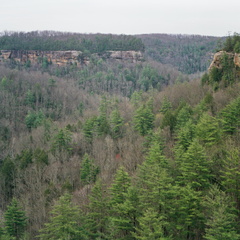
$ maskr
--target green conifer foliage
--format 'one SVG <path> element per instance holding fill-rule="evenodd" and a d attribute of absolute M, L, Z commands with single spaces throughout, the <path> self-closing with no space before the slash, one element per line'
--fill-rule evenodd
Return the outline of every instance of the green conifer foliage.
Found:
<path fill-rule="evenodd" d="M 6 157 L 3 161 L 0 167 L 1 180 L 0 183 L 2 187 L 4 194 L 5 195 L 1 197 L 6 199 L 5 200 L 11 199 L 13 195 L 13 191 L 15 186 L 14 179 L 15 181 L 16 173 L 17 169 L 14 162 L 10 157 Z"/>
<path fill-rule="evenodd" d="M 154 88 L 157 87 L 158 84 L 160 88 L 161 83 L 164 83 L 165 81 L 165 79 L 157 73 L 156 69 L 155 69 L 148 65 L 144 67 L 141 73 L 141 83 L 144 88 L 144 89 L 146 92 L 149 88 L 154 87 Z"/>
<path fill-rule="evenodd" d="M 222 80 L 224 84 L 225 88 L 226 87 L 232 84 L 235 80 L 235 68 L 233 58 L 228 55 L 225 53 L 222 57 L 221 61 L 222 69 Z"/>
<path fill-rule="evenodd" d="M 223 162 L 223 168 L 221 172 L 222 185 L 223 185 L 226 190 L 226 192 L 232 196 L 236 203 L 236 207 L 237 207 L 239 211 L 240 207 L 240 170 L 239 172 L 240 166 L 240 153 L 239 149 L 235 148 L 231 149 L 227 152 L 227 155 Z"/>
<path fill-rule="evenodd" d="M 168 98 L 166 97 L 164 97 L 160 111 L 161 112 L 165 114 L 168 110 L 172 109 L 172 104 Z"/>
<path fill-rule="evenodd" d="M 48 155 L 43 149 L 38 148 L 33 152 L 33 156 L 34 162 L 41 166 L 47 165 L 49 164 L 49 160 Z"/>
<path fill-rule="evenodd" d="M 186 105 L 182 107 L 179 111 L 176 118 L 176 129 L 178 130 L 184 127 L 185 127 L 185 126 L 191 118 L 192 112 L 191 107 L 188 105 Z"/>
<path fill-rule="evenodd" d="M 162 154 L 162 150 L 159 150 L 159 146 L 155 143 L 150 150 L 148 155 L 143 163 L 139 168 L 138 179 L 137 186 L 139 190 L 139 196 L 141 209 L 145 209 L 153 207 L 156 212 L 163 217 L 166 217 L 167 205 L 168 200 L 169 202 L 169 197 L 172 198 L 170 189 L 172 188 L 173 179 L 169 175 L 167 168 L 168 165 L 166 157 Z"/>
<path fill-rule="evenodd" d="M 4 231 L 3 227 L 0 227 L 0 239 L 2 240 L 3 239 L 4 240 Z"/>
<path fill-rule="evenodd" d="M 179 129 L 178 131 L 177 140 L 178 140 L 175 148 L 176 150 L 177 158 L 181 156 L 188 148 L 192 142 L 195 137 L 195 130 L 196 126 L 193 124 L 192 120 L 188 120 L 190 121 L 186 122 L 185 126 Z"/>
<path fill-rule="evenodd" d="M 30 164 L 34 161 L 32 161 L 33 155 L 33 153 L 31 149 L 25 149 L 27 150 L 22 150 L 21 154 L 16 157 L 16 159 L 20 164 L 20 168 L 23 169 L 27 168 L 29 164 Z"/>
<path fill-rule="evenodd" d="M 218 67 L 214 67 L 210 70 L 209 75 L 209 82 L 213 87 L 214 90 L 217 90 L 219 87 L 219 82 L 221 81 L 222 77 L 222 69 L 216 68 Z"/>
<path fill-rule="evenodd" d="M 143 136 L 147 134 L 149 130 L 151 130 L 153 127 L 154 120 L 154 116 L 152 108 L 153 108 L 152 105 L 151 101 L 146 104 L 140 106 L 136 111 L 133 119 L 134 125 L 135 130 L 136 130 Z"/>
<path fill-rule="evenodd" d="M 206 156 L 205 152 L 203 148 L 197 140 L 194 140 L 191 144 L 186 152 L 182 157 L 182 159 L 179 159 L 180 171 L 181 172 L 180 181 L 184 184 L 190 184 L 194 190 L 201 190 L 206 189 L 208 188 L 210 184 L 211 174 L 210 163 Z"/>
<path fill-rule="evenodd" d="M 234 52 L 239 53 L 240 53 L 240 40 L 239 43 L 238 41 L 234 47 Z"/>
<path fill-rule="evenodd" d="M 17 239 L 21 239 L 25 231 L 27 224 L 27 219 L 24 212 L 19 205 L 18 201 L 14 198 L 13 199 L 9 206 L 8 206 L 4 216 L 4 220 L 5 230 L 8 235 Z"/>
<path fill-rule="evenodd" d="M 110 192 L 111 196 L 110 201 L 110 207 L 111 209 L 110 214 L 109 223 L 114 233 L 113 239 L 129 239 L 130 233 L 133 229 L 133 226 L 130 218 L 126 212 L 124 205 L 126 200 L 127 200 L 127 195 L 131 184 L 130 182 L 131 180 L 129 175 L 122 166 L 117 171 L 112 185 L 110 188 Z"/>
<path fill-rule="evenodd" d="M 176 117 L 174 112 L 170 110 L 166 111 L 163 118 L 161 123 L 161 127 L 162 129 L 166 127 L 169 127 L 171 133 L 173 133 L 176 123 Z"/>
<path fill-rule="evenodd" d="M 139 91 L 134 91 L 132 95 L 131 96 L 131 102 L 136 108 L 138 106 L 142 99 L 142 96 L 143 92 L 141 91 L 137 92 Z"/>
<path fill-rule="evenodd" d="M 107 196 L 106 198 L 104 187 L 101 181 L 100 180 L 96 182 L 96 183 L 92 189 L 89 198 L 88 210 L 89 210 L 86 221 L 86 226 L 85 226 L 87 230 L 89 235 L 94 239 L 104 239 L 105 236 L 106 238 L 107 228 L 107 224 L 109 216 L 109 202 Z"/>
<path fill-rule="evenodd" d="M 206 215 L 207 219 L 206 224 L 206 232 L 204 238 L 208 240 L 236 240 L 240 238 L 240 236 L 236 230 L 236 216 L 233 210 L 231 199 L 224 192 L 220 190 L 217 186 L 213 185 L 210 189 L 208 194 L 205 199 L 204 203 L 206 210 Z"/>
<path fill-rule="evenodd" d="M 88 142 L 92 142 L 92 141 L 94 134 L 94 129 L 96 124 L 97 118 L 98 117 L 92 117 L 88 119 L 87 119 L 84 124 L 83 127 L 83 132 L 84 136 Z"/>
<path fill-rule="evenodd" d="M 116 139 L 122 137 L 123 132 L 122 129 L 123 123 L 123 119 L 120 114 L 118 110 L 116 109 L 114 110 L 113 110 L 110 116 L 111 135 L 114 139 Z"/>
<path fill-rule="evenodd" d="M 238 97 L 238 98 L 234 100 L 223 109 L 220 113 L 220 117 L 222 118 L 223 122 L 223 130 L 228 133 L 233 134 L 240 125 L 240 97 Z"/>
<path fill-rule="evenodd" d="M 131 184 L 130 185 L 131 180 L 129 175 L 122 166 L 117 171 L 112 185 L 110 189 L 111 193 L 111 204 L 114 205 L 120 204 L 124 202 L 125 200 L 126 194 Z"/>
<path fill-rule="evenodd" d="M 168 162 L 166 158 L 163 154 L 163 148 L 164 148 L 162 143 L 159 139 L 155 137 L 151 142 L 146 159 L 149 163 L 149 165 L 152 161 L 153 165 L 155 163 L 157 163 L 159 167 L 166 168 L 168 167 Z"/>
<path fill-rule="evenodd" d="M 209 74 L 208 73 L 204 73 L 201 79 L 202 86 L 203 85 L 210 83 L 209 82 Z"/>
<path fill-rule="evenodd" d="M 139 217 L 141 213 L 140 206 L 140 202 L 138 188 L 135 187 L 137 186 L 131 186 L 128 188 L 128 192 L 126 194 L 126 199 L 122 205 L 119 205 L 119 209 L 122 213 L 122 217 L 126 219 L 128 224 L 127 228 L 129 236 L 133 235 L 129 233 L 132 231 L 135 231 L 135 227 L 138 226 L 138 217 Z"/>
<path fill-rule="evenodd" d="M 31 111 L 30 113 L 29 111 L 25 118 L 25 123 L 28 129 L 31 130 L 32 128 L 36 128 L 42 124 L 44 120 L 45 117 L 42 111 L 35 112 Z"/>
<path fill-rule="evenodd" d="M 220 139 L 222 134 L 219 122 L 219 120 L 213 117 L 206 113 L 204 113 L 196 126 L 196 136 L 200 141 L 201 142 L 207 146 L 210 146 L 217 143 Z"/>
<path fill-rule="evenodd" d="M 190 239 L 201 239 L 204 229 L 204 217 L 202 213 L 203 209 L 201 205 L 202 200 L 201 193 L 196 191 L 189 185 L 182 186 L 178 185 L 174 185 L 171 190 L 172 196 L 168 202 L 168 219 L 169 225 L 168 227 L 170 235 L 177 237 L 177 239 L 181 240 Z"/>
<path fill-rule="evenodd" d="M 71 196 L 68 194 L 66 194 L 61 197 L 60 197 L 59 201 L 55 204 L 51 212 L 50 218 L 48 223 L 45 223 L 44 228 L 40 230 L 41 234 L 39 236 L 41 240 L 50 240 L 48 239 L 57 240 L 73 240 L 86 239 L 85 236 L 84 230 L 80 227 L 81 225 L 81 214 L 78 207 L 74 206 L 71 201 Z"/>
<path fill-rule="evenodd" d="M 35 93 L 33 93 L 29 88 L 28 90 L 25 97 L 25 103 L 33 108 L 34 108 L 34 105 L 36 101 L 36 97 Z"/>
<path fill-rule="evenodd" d="M 95 127 L 96 127 L 96 131 L 98 136 L 103 136 L 101 135 L 107 134 L 109 133 L 110 125 L 109 127 L 108 116 L 108 109 L 109 105 L 106 97 L 104 95 L 101 100 L 100 106 L 99 109 L 99 113 L 100 113 L 96 120 Z"/>
<path fill-rule="evenodd" d="M 55 136 L 54 135 L 52 146 L 52 150 L 54 154 L 56 151 L 63 152 L 63 151 L 70 152 L 71 150 L 70 144 L 72 139 L 72 133 L 68 130 L 65 128 L 62 129 L 61 128 Z"/>
<path fill-rule="evenodd" d="M 97 175 L 99 172 L 99 168 L 95 165 L 94 161 L 90 157 L 88 154 L 85 154 L 81 163 L 80 178 L 83 184 L 90 184 L 95 182 L 96 180 Z"/>
<path fill-rule="evenodd" d="M 162 224 L 162 221 L 161 216 L 160 218 L 158 214 L 153 208 L 150 208 L 146 209 L 143 215 L 144 216 L 139 217 L 139 225 L 140 226 L 136 227 L 136 232 L 133 233 L 133 237 L 134 235 L 135 239 L 144 240 L 157 240 L 155 239 L 162 240 L 169 240 L 172 238 L 168 237 L 164 237 L 164 232 Z"/>

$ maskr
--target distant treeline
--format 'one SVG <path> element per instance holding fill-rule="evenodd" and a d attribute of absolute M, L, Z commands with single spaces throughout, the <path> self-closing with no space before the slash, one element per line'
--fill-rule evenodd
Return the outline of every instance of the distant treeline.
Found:
<path fill-rule="evenodd" d="M 163 64 L 170 64 L 175 67 L 181 72 L 189 74 L 206 71 L 209 65 L 209 61 L 211 61 L 212 55 L 220 41 L 224 40 L 224 38 L 207 36 L 193 35 L 186 35 L 156 34 L 146 34 L 142 35 L 138 35 L 137 37 L 141 38 L 145 46 L 145 54 L 150 58 Z"/>
<path fill-rule="evenodd" d="M 228 51 L 226 52 L 231 52 L 240 53 L 240 34 L 238 33 L 234 33 L 234 35 L 229 35 L 225 42 L 224 42 L 221 50 Z"/>
<path fill-rule="evenodd" d="M 75 50 L 92 53 L 101 53 L 107 51 L 115 51 L 119 50 L 124 51 L 134 50 L 135 51 L 144 51 L 144 45 L 141 39 L 133 36 L 125 35 L 99 34 L 84 34 L 72 33 L 49 31 L 35 31 L 31 32 L 5 32 L 0 34 L 0 50 L 37 50 L 48 51 Z"/>

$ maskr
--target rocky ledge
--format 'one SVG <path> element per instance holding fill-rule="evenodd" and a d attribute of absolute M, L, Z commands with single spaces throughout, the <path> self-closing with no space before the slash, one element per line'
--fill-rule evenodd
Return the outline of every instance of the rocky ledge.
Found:
<path fill-rule="evenodd" d="M 0 50 L 0 62 L 6 61 L 12 59 L 18 62 L 25 63 L 29 61 L 33 64 L 37 64 L 45 58 L 46 59 L 53 64 L 60 66 L 64 66 L 68 64 L 76 64 L 77 66 L 86 65 L 91 61 L 83 52 L 79 51 L 48 51 L 26 50 Z M 144 57 L 140 51 L 108 51 L 101 54 L 94 54 L 95 56 L 123 61 L 127 61 L 132 63 L 142 61 Z"/>
<path fill-rule="evenodd" d="M 227 55 L 229 59 L 233 61 L 235 66 L 238 67 L 240 67 L 240 55 L 239 53 L 235 53 L 223 51 L 219 51 L 221 52 L 218 52 L 214 55 L 212 63 L 210 65 L 209 70 L 210 70 L 215 67 L 217 68 L 221 68 L 222 66 L 222 59 L 225 54 Z"/>

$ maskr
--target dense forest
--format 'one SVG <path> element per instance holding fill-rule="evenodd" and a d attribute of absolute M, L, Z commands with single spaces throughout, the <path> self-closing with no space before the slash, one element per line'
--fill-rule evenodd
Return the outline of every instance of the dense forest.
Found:
<path fill-rule="evenodd" d="M 206 71 L 209 65 L 209 61 L 211 61 L 213 49 L 217 48 L 223 42 L 225 38 L 213 37 L 209 36 L 191 35 L 180 35 L 158 34 L 146 34 L 144 35 L 139 35 L 145 45 L 145 50 L 146 54 L 149 58 L 162 63 L 163 64 L 170 64 L 175 67 L 181 72 L 189 74 Z"/>
<path fill-rule="evenodd" d="M 87 34 L 67 33 L 51 31 L 45 31 L 41 32 L 37 31 L 33 32 L 3 32 L 0 37 L 0 49 L 5 50 L 31 50 L 52 51 L 75 50 L 92 53 L 101 53 L 107 51 L 115 51 L 120 50 L 124 51 L 131 50 L 140 51 L 144 51 L 144 45 L 140 39 L 133 36 L 127 35 L 98 34 Z"/>
<path fill-rule="evenodd" d="M 92 56 L 89 64 L 77 69 L 75 66 L 55 67 L 48 63 L 35 65 L 5 62 L 0 65 L 0 230 L 0 239 L 5 240 L 51 239 L 120 240 L 150 240 L 154 239 L 165 240 L 235 240 L 240 239 L 240 171 L 240 95 L 239 68 L 223 59 L 222 68 L 217 70 L 222 74 L 215 74 L 216 69 L 204 74 L 201 79 L 193 79 L 170 66 L 148 58 L 144 61 L 135 63 L 112 61 L 103 58 Z M 224 51 L 231 41 L 233 51 L 237 50 L 238 41 L 235 35 L 229 37 L 221 47 Z M 56 38 L 63 41 L 59 32 Z M 230 81 L 225 80 L 230 76 Z"/>
<path fill-rule="evenodd" d="M 213 50 L 223 42 L 225 38 L 195 35 L 180 35 L 158 34 L 146 34 L 133 36 L 125 35 L 99 34 L 83 34 L 62 32 L 48 31 L 41 32 L 37 31 L 33 32 L 9 32 L 0 33 L 0 49 L 5 50 L 36 50 L 49 51 L 72 50 L 78 50 L 83 52 L 87 56 L 92 53 L 102 53 L 106 51 L 114 51 L 119 50 L 123 51 L 132 50 L 145 52 L 146 58 L 164 64 L 168 64 L 185 74 L 191 74 L 206 71 L 212 56 Z"/>

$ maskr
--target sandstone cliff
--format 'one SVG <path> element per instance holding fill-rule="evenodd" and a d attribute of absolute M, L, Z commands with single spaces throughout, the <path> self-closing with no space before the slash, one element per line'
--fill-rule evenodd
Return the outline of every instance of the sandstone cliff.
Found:
<path fill-rule="evenodd" d="M 44 51 L 26 50 L 28 51 L 20 50 L 0 50 L 0 62 L 6 61 L 12 59 L 18 62 L 23 63 L 29 61 L 33 64 L 37 64 L 41 59 L 45 58 L 53 64 L 60 66 L 64 66 L 68 64 L 75 64 L 78 66 L 85 65 L 89 63 L 89 58 L 84 55 L 81 51 Z M 103 57 L 107 59 L 112 59 L 114 60 L 127 61 L 132 63 L 144 60 L 143 59 L 143 54 L 139 51 L 110 51 L 100 54 L 93 54 L 98 57 Z"/>
<path fill-rule="evenodd" d="M 210 65 L 209 70 L 210 70 L 214 67 L 221 68 L 222 66 L 222 58 L 224 54 L 227 54 L 230 60 L 233 61 L 235 66 L 240 67 L 240 54 L 238 53 L 234 53 L 223 51 L 219 51 L 221 52 L 218 52 L 214 55 L 212 63 Z"/>

